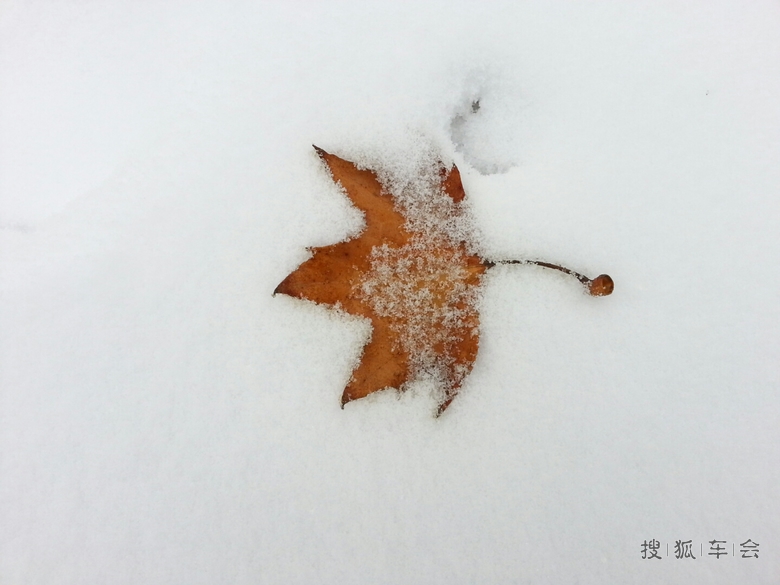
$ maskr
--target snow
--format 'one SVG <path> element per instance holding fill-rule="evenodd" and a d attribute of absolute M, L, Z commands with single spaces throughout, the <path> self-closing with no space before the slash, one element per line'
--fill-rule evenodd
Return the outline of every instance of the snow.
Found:
<path fill-rule="evenodd" d="M 524 2 L 312 3 L 186 2 L 5 2 L 0 15 L 0 583 L 775 583 L 780 576 L 779 303 L 780 77 L 779 8 L 772 2 Z M 311 145 L 410 178 L 430 148 L 458 164 L 485 254 L 494 259 L 529 258 L 559 263 L 590 276 L 608 272 L 617 284 L 612 297 L 590 298 L 571 277 L 534 266 L 496 266 L 484 277 L 479 356 L 458 397 L 439 420 L 431 388 L 422 383 L 403 395 L 381 392 L 339 408 L 340 396 L 367 333 L 364 322 L 271 292 L 307 256 L 306 247 L 331 244 L 359 232 L 362 220 L 324 170 Z M 641 544 L 654 538 L 670 546 L 670 557 L 642 561 Z M 697 560 L 673 558 L 674 541 L 704 543 Z M 708 540 L 736 544 L 736 557 L 708 557 Z M 760 544 L 759 559 L 741 559 L 738 546 L 749 538 Z"/>

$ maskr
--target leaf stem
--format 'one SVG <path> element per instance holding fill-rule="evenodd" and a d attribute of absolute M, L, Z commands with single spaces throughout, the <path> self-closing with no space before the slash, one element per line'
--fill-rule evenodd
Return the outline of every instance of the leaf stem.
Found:
<path fill-rule="evenodd" d="M 605 274 L 600 275 L 593 279 L 588 278 L 588 277 L 568 268 L 559 265 L 537 260 L 485 260 L 484 264 L 487 268 L 491 268 L 499 264 L 506 264 L 537 265 L 543 267 L 560 271 L 575 277 L 585 286 L 589 294 L 593 296 L 606 296 L 612 293 L 614 289 L 614 283 L 612 279 L 609 275 Z"/>

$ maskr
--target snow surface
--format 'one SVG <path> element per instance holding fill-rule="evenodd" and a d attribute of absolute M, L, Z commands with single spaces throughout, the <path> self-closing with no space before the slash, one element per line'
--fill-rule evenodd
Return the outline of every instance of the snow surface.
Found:
<path fill-rule="evenodd" d="M 404 583 L 752 583 L 780 582 L 780 271 L 780 75 L 780 6 L 775 2 L 328 2 L 12 2 L 0 3 L 0 583 L 21 583 Z M 333 243 L 359 231 L 362 221 L 324 171 L 310 145 L 407 175 L 431 145 L 458 164 L 486 253 L 495 258 L 538 258 L 616 279 L 613 297 L 591 298 L 568 276 L 531 266 L 498 266 L 485 278 L 480 355 L 458 398 L 439 420 L 430 388 L 422 385 L 401 396 L 387 391 L 339 408 L 339 398 L 367 333 L 367 324 L 291 298 L 270 296 L 276 285 L 306 257 L 306 247 Z M 706 540 L 760 543 L 759 559 L 708 557 Z M 678 561 L 671 550 L 678 539 L 704 543 L 704 555 Z M 670 546 L 669 558 L 641 560 L 641 543 L 652 538 Z"/>

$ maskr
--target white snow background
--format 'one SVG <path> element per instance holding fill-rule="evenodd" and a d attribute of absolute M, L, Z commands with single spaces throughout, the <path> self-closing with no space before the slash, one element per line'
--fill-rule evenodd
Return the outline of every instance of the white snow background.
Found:
<path fill-rule="evenodd" d="M 727 2 L 328 2 L 2 2 L 0 20 L 0 583 L 288 584 L 635 583 L 780 583 L 780 275 L 780 5 L 771 1 Z M 312 149 L 313 143 L 346 158 L 382 161 L 403 173 L 427 143 L 459 165 L 484 248 L 495 258 L 535 258 L 562 263 L 593 276 L 607 271 L 617 282 L 613 297 L 590 298 L 567 276 L 534 267 L 506 266 L 490 270 L 483 301 L 480 355 L 458 398 L 439 420 L 429 386 L 419 385 L 400 397 L 390 390 L 339 408 L 339 400 L 369 329 L 362 322 L 271 292 L 307 256 L 306 247 L 339 242 L 362 225 Z M 674 559 L 674 542 L 693 539 L 695 559 Z M 641 544 L 659 539 L 662 559 L 641 560 Z M 711 539 L 726 540 L 729 556 L 716 559 L 706 553 Z M 760 544 L 759 559 L 742 559 L 739 544 L 749 539 Z"/>

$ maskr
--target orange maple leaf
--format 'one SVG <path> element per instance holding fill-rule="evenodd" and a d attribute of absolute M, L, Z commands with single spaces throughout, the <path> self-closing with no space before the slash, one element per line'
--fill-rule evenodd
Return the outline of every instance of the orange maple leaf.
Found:
<path fill-rule="evenodd" d="M 384 189 L 373 170 L 360 170 L 355 164 L 314 146 L 317 152 L 353 204 L 365 214 L 366 226 L 357 237 L 340 243 L 311 249 L 313 255 L 280 283 L 273 294 L 280 293 L 334 307 L 369 320 L 372 326 L 371 336 L 341 398 L 342 408 L 348 402 L 386 388 L 403 389 L 406 384 L 425 374 L 434 378 L 441 392 L 437 416 L 445 410 L 456 396 L 464 379 L 473 368 L 479 341 L 479 316 L 477 305 L 483 273 L 498 262 L 486 261 L 472 251 L 471 241 L 448 228 L 464 216 L 461 204 L 465 195 L 457 167 L 446 168 L 442 165 L 425 202 L 429 207 L 421 210 L 397 200 Z M 505 261 L 509 263 L 532 263 L 564 271 L 578 277 L 594 295 L 610 294 L 612 281 L 606 274 L 593 280 L 556 265 L 534 261 Z"/>

